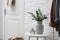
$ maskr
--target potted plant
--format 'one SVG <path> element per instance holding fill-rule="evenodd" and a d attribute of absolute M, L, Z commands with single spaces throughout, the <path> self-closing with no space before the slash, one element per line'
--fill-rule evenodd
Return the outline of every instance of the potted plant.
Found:
<path fill-rule="evenodd" d="M 30 31 L 30 33 L 35 34 L 35 31 L 33 27 Z"/>
<path fill-rule="evenodd" d="M 42 14 L 41 10 L 39 8 L 36 12 L 36 14 L 31 13 L 33 12 L 27 12 L 32 15 L 33 18 L 31 19 L 37 21 L 36 31 L 38 34 L 42 34 L 43 32 L 44 26 L 43 28 L 42 21 L 45 19 L 47 19 L 47 16 Z"/>

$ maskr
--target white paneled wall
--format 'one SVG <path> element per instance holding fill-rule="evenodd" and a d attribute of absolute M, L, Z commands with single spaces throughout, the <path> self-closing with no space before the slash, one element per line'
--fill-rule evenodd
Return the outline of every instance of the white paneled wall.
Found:
<path fill-rule="evenodd" d="M 50 14 L 51 1 L 51 0 L 50 1 L 46 0 L 26 0 L 28 1 L 25 0 L 25 8 L 24 12 L 25 16 L 25 23 L 24 21 L 25 25 L 25 31 L 29 30 L 28 31 L 31 29 L 31 28 L 36 26 L 36 21 L 34 21 L 32 20 L 32 16 L 26 12 L 31 12 L 35 13 L 35 11 L 39 8 L 40 8 L 43 14 Z M 49 23 L 49 18 L 48 21 Z M 45 23 L 44 22 L 44 24 L 45 24 Z"/>
<path fill-rule="evenodd" d="M 52 38 L 49 40 L 53 40 L 53 28 L 49 26 L 50 16 L 49 17 L 51 8 L 52 0 L 25 0 L 25 5 L 24 14 L 25 14 L 24 18 L 25 16 L 24 21 L 24 32 L 28 32 L 32 29 L 30 28 L 35 28 L 37 23 L 35 22 L 37 21 L 32 20 L 32 16 L 26 12 L 31 12 L 35 13 L 35 11 L 39 8 L 40 8 L 43 14 L 49 14 L 48 17 L 48 19 L 43 21 L 44 28 L 44 32 L 48 34 L 50 34 L 50 38 Z M 54 33 L 57 34 L 57 32 Z M 55 40 L 57 40 L 56 38 Z M 56 34 L 56 36 L 57 36 L 57 35 Z M 41 40 L 41 39 L 40 38 L 40 40 Z"/>

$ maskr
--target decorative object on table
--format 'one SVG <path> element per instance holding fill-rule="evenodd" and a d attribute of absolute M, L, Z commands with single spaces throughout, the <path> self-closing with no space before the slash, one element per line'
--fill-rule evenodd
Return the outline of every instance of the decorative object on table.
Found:
<path fill-rule="evenodd" d="M 30 31 L 30 33 L 35 34 L 35 31 L 33 27 Z"/>
<path fill-rule="evenodd" d="M 47 16 L 43 14 L 42 13 L 40 9 L 39 8 L 36 12 L 36 15 L 30 12 L 27 12 L 32 15 L 33 19 L 33 20 L 37 21 L 36 31 L 38 34 L 42 34 L 44 29 L 43 24 L 42 26 L 42 21 L 45 19 L 47 19 Z"/>

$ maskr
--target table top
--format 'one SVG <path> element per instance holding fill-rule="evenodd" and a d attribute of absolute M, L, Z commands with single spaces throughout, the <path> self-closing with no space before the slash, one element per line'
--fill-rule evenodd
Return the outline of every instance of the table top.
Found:
<path fill-rule="evenodd" d="M 28 36 L 33 36 L 44 37 L 48 36 L 50 35 L 45 33 L 41 34 L 34 34 L 27 32 L 24 34 Z"/>

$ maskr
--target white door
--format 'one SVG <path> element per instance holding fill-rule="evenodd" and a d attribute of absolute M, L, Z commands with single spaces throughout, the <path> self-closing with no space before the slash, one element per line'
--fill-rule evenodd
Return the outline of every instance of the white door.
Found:
<path fill-rule="evenodd" d="M 23 15 L 24 11 L 23 7 L 24 9 L 23 4 L 24 4 L 23 1 L 19 0 L 15 0 L 16 2 L 15 1 L 15 5 L 12 9 L 12 7 L 7 7 L 7 0 L 4 0 L 3 4 L 4 2 L 4 5 L 3 12 L 4 10 L 3 15 L 4 21 L 3 19 L 4 23 L 3 21 L 4 25 L 3 28 L 3 32 L 4 36 L 3 34 L 3 40 L 7 40 L 12 37 L 16 37 L 23 36 Z M 22 5 L 21 6 L 21 4 L 22 4 Z"/>

